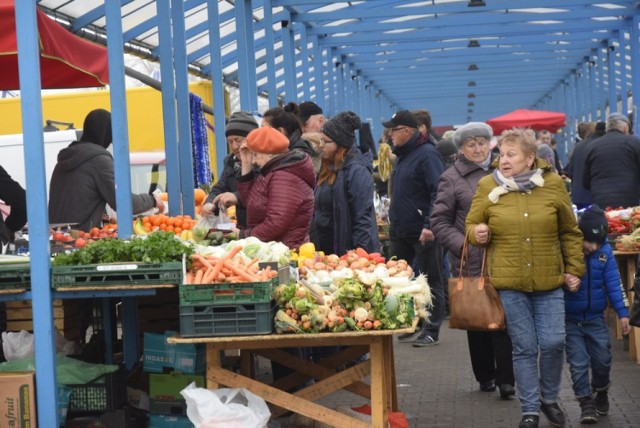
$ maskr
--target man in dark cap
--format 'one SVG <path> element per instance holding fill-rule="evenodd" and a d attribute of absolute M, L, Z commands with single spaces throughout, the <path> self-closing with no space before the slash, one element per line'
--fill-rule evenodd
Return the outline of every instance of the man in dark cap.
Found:
<path fill-rule="evenodd" d="M 220 177 L 205 200 L 201 210 L 201 216 L 210 215 L 220 207 L 236 206 L 236 219 L 238 228 L 246 225 L 246 208 L 241 204 L 237 187 L 237 179 L 241 174 L 241 165 L 239 153 L 240 146 L 245 142 L 248 134 L 253 130 L 259 127 L 258 123 L 250 113 L 243 111 L 233 112 L 228 121 L 225 130 L 226 139 L 230 149 L 230 153 L 225 158 L 223 162 L 224 166 Z"/>
<path fill-rule="evenodd" d="M 629 120 L 625 115 L 618 113 L 612 113 L 607 119 L 605 135 L 599 138 L 592 143 L 585 160 L 583 176 L 584 189 L 590 190 L 593 202 L 604 208 L 609 207 L 632 207 L 640 204 L 640 139 L 629 134 L 630 127 Z"/>
<path fill-rule="evenodd" d="M 412 345 L 417 347 L 430 346 L 438 343 L 440 326 L 443 320 L 446 306 L 444 289 L 442 249 L 431 230 L 429 218 L 437 193 L 439 178 L 444 168 L 442 159 L 430 137 L 420 145 L 421 135 L 418 129 L 419 123 L 411 112 L 404 110 L 396 113 L 387 121 L 381 124 L 390 130 L 390 136 L 393 146 L 393 152 L 397 157 L 391 180 L 391 200 L 389 212 L 390 227 L 389 232 L 393 253 L 400 259 L 405 259 L 410 264 L 417 260 L 420 271 L 427 275 L 433 298 L 433 305 L 428 323 L 424 323 Z M 399 337 L 400 341 L 410 341 L 414 335 Z"/>

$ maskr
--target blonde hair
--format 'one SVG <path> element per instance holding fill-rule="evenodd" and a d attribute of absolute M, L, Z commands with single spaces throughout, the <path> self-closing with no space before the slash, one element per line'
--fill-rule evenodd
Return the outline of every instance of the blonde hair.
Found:
<path fill-rule="evenodd" d="M 537 150 L 535 135 L 536 134 L 529 129 L 519 128 L 513 128 L 502 132 L 501 137 L 498 143 L 498 147 L 500 147 L 505 143 L 514 143 L 520 146 L 520 147 L 526 155 L 531 153 L 536 154 Z"/>

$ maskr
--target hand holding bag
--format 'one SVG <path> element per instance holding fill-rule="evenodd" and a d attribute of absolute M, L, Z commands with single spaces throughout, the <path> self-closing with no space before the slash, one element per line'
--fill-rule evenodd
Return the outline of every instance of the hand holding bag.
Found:
<path fill-rule="evenodd" d="M 486 250 L 483 250 L 482 265 L 479 277 L 469 277 L 467 267 L 467 276 L 463 276 L 464 259 L 468 257 L 468 237 L 465 237 L 461 259 L 460 273 L 458 278 L 450 278 L 448 283 L 450 316 L 449 327 L 459 329 L 475 331 L 491 331 L 504 330 L 506 326 L 504 312 L 501 300 L 497 292 L 491 283 L 489 278 L 485 276 Z"/>

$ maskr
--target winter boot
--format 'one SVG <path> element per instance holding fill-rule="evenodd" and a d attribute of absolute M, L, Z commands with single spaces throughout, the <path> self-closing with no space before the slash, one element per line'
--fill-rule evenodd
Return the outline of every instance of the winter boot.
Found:
<path fill-rule="evenodd" d="M 596 402 L 591 396 L 579 397 L 579 401 L 581 409 L 580 422 L 582 424 L 597 424 Z"/>

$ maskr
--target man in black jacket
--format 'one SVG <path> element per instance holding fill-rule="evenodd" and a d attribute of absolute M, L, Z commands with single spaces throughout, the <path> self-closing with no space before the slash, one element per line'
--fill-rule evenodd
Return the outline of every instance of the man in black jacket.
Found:
<path fill-rule="evenodd" d="M 3 167 L 0 166 L 0 198 L 4 203 L 10 207 L 10 212 L 5 220 L 0 212 L 0 241 L 4 245 L 13 240 L 15 232 L 21 229 L 25 224 L 27 220 L 26 205 L 26 192 L 17 182 L 13 180 Z"/>
<path fill-rule="evenodd" d="M 627 117 L 619 113 L 613 113 L 607 119 L 605 135 L 592 142 L 586 157 L 583 179 L 584 188 L 591 191 L 592 202 L 602 207 L 630 207 L 640 205 L 640 139 L 629 134 L 630 125 Z"/>

